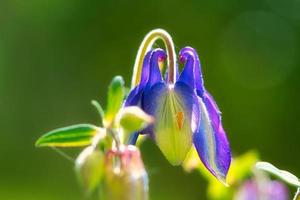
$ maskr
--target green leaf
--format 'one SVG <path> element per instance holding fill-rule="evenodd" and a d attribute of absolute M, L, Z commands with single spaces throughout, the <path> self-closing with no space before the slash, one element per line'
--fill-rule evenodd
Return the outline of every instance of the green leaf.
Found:
<path fill-rule="evenodd" d="M 154 122 L 154 118 L 147 114 L 137 106 L 128 106 L 130 107 L 125 107 L 120 113 L 119 120 L 120 126 L 127 132 L 132 133 L 140 130 L 145 128 L 150 124 Z"/>
<path fill-rule="evenodd" d="M 91 103 L 96 109 L 97 110 L 99 114 L 102 119 L 104 118 L 104 111 L 101 105 L 98 101 L 94 100 L 92 100 Z"/>
<path fill-rule="evenodd" d="M 114 121 L 115 117 L 122 105 L 123 101 L 125 95 L 124 82 L 123 78 L 121 76 L 118 76 L 114 77 L 109 87 L 107 103 L 107 108 L 105 112 L 105 115 L 104 124 L 106 127 L 111 126 Z"/>
<path fill-rule="evenodd" d="M 104 173 L 104 162 L 105 158 L 103 152 L 102 153 L 99 149 L 92 147 L 94 146 L 89 146 L 82 151 L 76 160 L 75 167 L 75 171 L 77 175 L 80 182 L 84 188 L 87 193 L 89 194 L 94 191 L 101 181 L 102 181 Z"/>
<path fill-rule="evenodd" d="M 270 173 L 276 176 L 284 181 L 289 184 L 298 187 L 300 187 L 300 182 L 298 178 L 296 176 L 289 172 L 284 170 L 281 170 L 277 168 L 271 164 L 267 162 L 257 162 L 256 164 L 256 168 Z"/>
<path fill-rule="evenodd" d="M 36 146 L 40 147 L 44 146 L 65 147 L 74 147 L 85 146 L 91 144 L 94 136 L 96 135 L 99 130 L 99 128 L 93 125 L 85 124 L 78 124 L 80 125 L 75 125 L 63 128 L 56 129 L 47 133 L 39 138 L 36 143 Z"/>

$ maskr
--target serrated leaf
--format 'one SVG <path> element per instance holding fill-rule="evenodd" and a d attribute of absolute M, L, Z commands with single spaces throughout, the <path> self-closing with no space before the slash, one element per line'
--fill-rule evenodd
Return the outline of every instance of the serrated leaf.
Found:
<path fill-rule="evenodd" d="M 107 106 L 105 113 L 104 125 L 107 127 L 111 125 L 112 125 L 113 122 L 118 112 L 122 105 L 123 101 L 125 95 L 124 82 L 123 78 L 120 76 L 115 76 L 110 84 L 108 93 Z"/>
<path fill-rule="evenodd" d="M 80 125 L 75 125 L 63 128 L 56 129 L 47 133 L 39 138 L 36 143 L 36 146 L 40 147 L 44 146 L 65 147 L 73 147 L 86 146 L 91 144 L 94 136 L 96 135 L 99 129 L 99 128 L 93 125 L 87 124 L 78 124 Z"/>
<path fill-rule="evenodd" d="M 257 162 L 256 164 L 256 168 L 262 170 L 263 170 L 272 174 L 276 176 L 287 183 L 294 186 L 299 187 L 300 187 L 300 182 L 298 178 L 296 176 L 289 172 L 284 170 L 281 170 L 277 168 L 273 165 L 267 162 Z"/>

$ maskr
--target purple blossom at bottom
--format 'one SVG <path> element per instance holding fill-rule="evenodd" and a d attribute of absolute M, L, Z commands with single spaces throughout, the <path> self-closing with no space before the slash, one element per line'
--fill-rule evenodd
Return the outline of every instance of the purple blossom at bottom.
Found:
<path fill-rule="evenodd" d="M 289 200 L 289 195 L 287 187 L 282 183 L 278 181 L 263 180 L 263 181 L 253 179 L 253 180 L 246 181 L 240 188 L 236 195 L 235 196 L 234 200 Z"/>

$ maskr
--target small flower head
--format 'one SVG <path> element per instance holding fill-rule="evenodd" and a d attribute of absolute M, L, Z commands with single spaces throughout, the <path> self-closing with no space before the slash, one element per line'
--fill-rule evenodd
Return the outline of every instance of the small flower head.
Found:
<path fill-rule="evenodd" d="M 148 200 L 148 177 L 146 172 L 144 166 L 139 150 L 134 146 L 130 145 L 128 146 L 122 146 L 120 150 L 112 150 L 108 152 L 106 156 L 105 173 L 105 182 L 104 180 L 106 194 L 108 199 L 109 199 L 135 200 L 133 199 Z"/>
<path fill-rule="evenodd" d="M 234 198 L 234 200 L 287 200 L 289 199 L 289 195 L 287 187 L 282 183 L 278 181 L 264 180 L 256 180 L 252 180 L 246 181 L 241 187 L 237 193 Z"/>

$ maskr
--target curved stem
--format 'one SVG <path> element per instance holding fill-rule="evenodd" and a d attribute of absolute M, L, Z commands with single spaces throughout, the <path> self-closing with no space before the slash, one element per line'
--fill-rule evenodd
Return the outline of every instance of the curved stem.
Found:
<path fill-rule="evenodd" d="M 149 51 L 156 40 L 161 39 L 164 43 L 166 47 L 168 58 L 168 79 L 170 83 L 174 83 L 176 74 L 175 72 L 176 70 L 176 55 L 173 41 L 169 33 L 162 29 L 154 29 L 147 34 L 143 40 L 139 48 L 136 59 L 135 61 L 133 74 L 132 79 L 131 88 L 133 88 L 137 85 L 138 85 L 140 80 L 143 62 L 144 57 L 147 52 Z"/>
<path fill-rule="evenodd" d="M 300 200 L 300 188 L 298 188 L 296 193 L 293 199 L 294 200 Z"/>
<path fill-rule="evenodd" d="M 121 142 L 118 134 L 114 129 L 108 128 L 107 130 L 112 137 L 115 143 L 115 145 L 117 152 L 120 152 Z"/>

